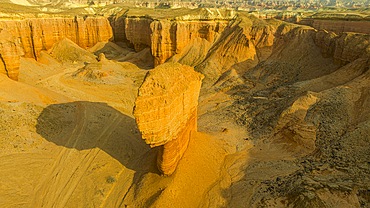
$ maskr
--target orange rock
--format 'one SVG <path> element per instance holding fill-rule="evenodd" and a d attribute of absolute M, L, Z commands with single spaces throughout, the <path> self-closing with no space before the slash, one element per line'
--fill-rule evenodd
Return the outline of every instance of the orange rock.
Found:
<path fill-rule="evenodd" d="M 113 36 L 109 21 L 105 18 L 89 18 L 85 19 L 81 18 L 50 18 L 40 19 L 34 18 L 32 19 L 8 21 L 0 21 L 1 33 L 7 33 L 7 38 L 1 38 L 0 54 L 5 65 L 9 77 L 15 80 L 17 80 L 19 68 L 19 57 L 24 54 L 25 57 L 39 59 L 41 50 L 49 50 L 55 43 L 64 38 L 68 38 L 83 48 L 91 47 L 98 42 L 107 41 Z"/>
<path fill-rule="evenodd" d="M 152 147 L 161 146 L 157 159 L 157 165 L 159 170 L 165 175 L 171 175 L 175 170 L 178 163 L 186 149 L 190 138 L 190 132 L 197 129 L 197 110 L 198 98 L 202 80 L 204 76 L 199 73 L 194 71 L 192 67 L 184 65 L 167 63 L 157 67 L 153 70 L 149 71 L 142 85 L 139 89 L 138 99 L 135 102 L 134 114 L 139 129 L 142 134 L 142 138 Z"/>
<path fill-rule="evenodd" d="M 174 22 L 162 20 L 160 21 L 155 21 L 150 25 L 152 33 L 151 40 L 151 46 L 152 54 L 154 57 L 154 65 L 156 66 L 165 62 L 169 58 L 175 54 L 180 53 L 181 50 L 195 38 L 201 38 L 205 39 L 210 42 L 214 41 L 216 34 L 220 34 L 224 30 L 228 23 L 225 21 L 182 21 Z"/>
<path fill-rule="evenodd" d="M 311 24 L 307 24 L 319 30 L 323 29 L 337 33 L 347 32 L 364 33 L 370 33 L 370 22 L 368 21 L 360 21 L 354 20 L 356 21 L 342 20 L 335 20 L 328 18 L 326 18 L 322 20 L 318 19 L 314 19 L 310 21 Z"/>
<path fill-rule="evenodd" d="M 136 52 L 140 52 L 142 50 L 146 48 L 149 48 L 151 44 L 151 33 L 150 24 L 152 23 L 152 19 L 140 18 L 125 18 L 125 33 L 127 40 L 129 40 L 134 46 Z"/>
<path fill-rule="evenodd" d="M 7 30 L 12 35 L 21 41 L 22 45 L 21 45 L 25 52 L 25 57 L 38 59 L 40 50 L 49 50 L 55 43 L 64 38 L 68 38 L 83 48 L 93 47 L 97 42 L 108 41 L 112 36 L 112 31 L 108 20 L 104 18 L 88 18 L 84 20 L 83 18 L 50 18 L 40 19 L 32 18 L 34 19 L 7 21 L 0 21 L 0 27 Z"/>
<path fill-rule="evenodd" d="M 19 57 L 24 54 L 23 50 L 20 46 L 20 42 L 9 33 L 8 31 L 4 30 L 0 30 L 0 73 L 5 74 L 10 78 L 16 81 L 18 80 L 19 69 L 20 61 Z"/>
<path fill-rule="evenodd" d="M 115 18 L 111 23 L 113 28 L 115 41 L 129 41 L 134 47 L 137 53 L 145 48 L 151 48 L 151 52 L 154 58 L 154 65 L 156 66 L 165 62 L 169 58 L 175 54 L 180 53 L 182 49 L 194 39 L 197 38 L 203 38 L 210 42 L 214 41 L 218 34 L 220 34 L 228 24 L 228 21 L 218 21 L 214 20 L 206 21 L 199 20 L 187 21 L 171 21 L 163 19 L 159 20 L 152 20 L 151 18 L 139 17 L 125 17 L 121 16 Z"/>
<path fill-rule="evenodd" d="M 362 34 L 350 33 L 345 32 L 339 35 L 332 32 L 328 32 L 324 30 L 322 30 L 315 33 L 315 42 L 317 46 L 321 48 L 323 55 L 327 58 L 332 56 L 334 60 L 334 64 L 343 66 L 359 58 L 368 58 L 370 50 L 370 44 L 367 37 Z"/>

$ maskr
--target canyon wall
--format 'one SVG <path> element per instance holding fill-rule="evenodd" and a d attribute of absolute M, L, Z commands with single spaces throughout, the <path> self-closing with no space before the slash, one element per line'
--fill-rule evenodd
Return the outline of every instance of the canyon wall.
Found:
<path fill-rule="evenodd" d="M 31 18 L 33 19 L 19 20 L 4 20 L 0 22 L 1 33 L 7 33 L 7 39 L 2 40 L 8 42 L 8 44 L 1 43 L 0 52 L 2 59 L 5 64 L 8 76 L 17 81 L 17 77 L 19 69 L 19 56 L 24 55 L 25 57 L 38 59 L 40 55 L 40 50 L 49 50 L 55 43 L 64 38 L 68 38 L 83 48 L 87 48 L 93 46 L 98 42 L 111 40 L 113 33 L 109 21 L 105 18 L 43 18 Z"/>
<path fill-rule="evenodd" d="M 163 63 L 169 58 L 175 54 L 180 53 L 183 48 L 193 40 L 197 38 L 201 38 L 206 40 L 209 42 L 213 42 L 217 36 L 223 31 L 228 24 L 228 22 L 224 21 L 177 21 L 173 22 L 169 21 L 154 21 L 151 25 L 152 36 L 151 48 L 154 58 L 155 66 Z"/>
<path fill-rule="evenodd" d="M 234 19 L 230 19 L 227 15 L 224 19 L 207 19 L 203 20 L 196 16 L 192 16 L 185 18 L 181 16 L 177 18 L 169 19 L 154 19 L 149 16 L 138 17 L 120 16 L 111 19 L 115 41 L 125 42 L 134 47 L 137 52 L 146 47 L 150 47 L 152 55 L 154 59 L 154 66 L 157 66 L 167 61 L 173 62 L 177 62 L 195 67 L 197 71 L 203 73 L 206 77 L 204 84 L 205 86 L 212 85 L 222 73 L 230 69 L 231 67 L 243 69 L 251 68 L 267 58 L 271 53 L 277 27 L 283 22 L 275 20 L 269 20 L 266 22 L 256 17 L 247 15 L 238 14 Z"/>
<path fill-rule="evenodd" d="M 215 43 L 213 43 L 207 51 L 205 59 L 195 66 L 196 71 L 201 72 L 205 77 L 203 84 L 204 87 L 211 86 L 218 80 L 222 73 L 232 69 L 236 70 L 238 72 L 245 71 L 255 66 L 270 56 L 274 43 L 276 30 L 281 23 L 280 21 L 274 20 L 265 21 L 252 16 L 240 16 L 237 20 L 230 21 L 228 25 L 220 35 Z M 183 53 L 184 57 L 179 58 L 180 63 L 184 63 L 183 60 L 188 60 L 192 57 L 189 52 L 188 54 Z"/>
<path fill-rule="evenodd" d="M 287 22 L 297 24 L 310 26 L 318 30 L 322 30 L 321 29 L 338 33 L 344 32 L 365 33 L 370 33 L 370 18 L 362 14 L 331 13 L 321 12 L 313 13 L 304 15 L 300 12 L 291 12 L 285 11 L 283 12 L 272 13 L 257 12 L 252 14 L 257 17 L 261 19 L 278 19 Z"/>
<path fill-rule="evenodd" d="M 329 31 L 331 31 L 337 33 L 345 32 L 364 33 L 370 33 L 370 21 L 355 21 L 345 20 L 317 19 L 301 19 L 303 20 L 298 20 L 297 23 L 300 24 L 307 25 L 319 30 L 322 29 Z"/>
<path fill-rule="evenodd" d="M 179 53 L 182 49 L 194 39 L 198 38 L 202 38 L 210 42 L 214 41 L 215 37 L 221 33 L 228 24 L 228 21 L 224 20 L 215 20 L 205 21 L 194 19 L 196 20 L 170 20 L 164 19 L 158 20 L 154 20 L 148 17 L 132 17 L 118 16 L 111 20 L 114 36 L 114 40 L 118 42 L 126 42 L 133 46 L 138 53 L 145 48 L 151 48 L 151 52 L 154 58 L 154 65 L 156 66 L 165 62 L 169 58 L 175 54 Z"/>
<path fill-rule="evenodd" d="M 305 25 L 309 26 L 315 29 L 315 30 L 310 31 L 315 42 L 315 45 L 319 47 L 323 56 L 326 58 L 333 58 L 334 64 L 336 65 L 343 66 L 360 58 L 368 59 L 370 48 L 369 39 L 370 41 L 370 20 L 366 17 L 361 17 L 357 15 L 335 14 L 330 15 L 318 13 L 309 18 L 296 18 L 296 24 Z M 285 28 L 286 31 L 281 34 L 276 34 L 275 37 L 283 36 L 288 31 L 293 28 Z M 279 44 L 273 43 L 277 45 Z"/>
<path fill-rule="evenodd" d="M 325 58 L 326 57 L 333 57 L 335 64 L 343 66 L 360 58 L 369 59 L 370 45 L 369 41 L 370 39 L 370 35 L 359 34 L 353 33 L 343 33 L 339 35 L 332 32 L 328 32 L 324 30 L 321 30 L 316 33 L 314 38 L 316 45 L 320 47 Z"/>
<path fill-rule="evenodd" d="M 129 40 L 133 45 L 136 51 L 138 52 L 146 48 L 151 47 L 151 36 L 152 32 L 150 26 L 152 22 L 152 20 L 151 19 L 143 18 L 125 18 L 125 33 L 127 40 Z"/>
<path fill-rule="evenodd" d="M 351 13 L 345 14 L 347 13 L 334 13 L 320 12 L 314 13 L 308 16 L 302 15 L 296 12 L 282 12 L 272 18 L 279 19 L 288 22 L 297 24 L 310 26 L 318 30 L 324 30 L 331 31 L 337 33 L 347 32 L 362 33 L 370 33 L 370 18 L 361 13 L 355 14 Z"/>
<path fill-rule="evenodd" d="M 103 17 L 73 18 L 34 18 L 22 20 L 0 20 L 0 34 L 1 38 L 0 47 L 0 73 L 6 74 L 16 81 L 19 69 L 19 56 L 38 59 L 42 50 L 48 50 L 57 42 L 63 38 L 68 38 L 83 48 L 88 48 L 101 41 L 113 40 L 117 42 L 125 42 L 138 52 L 149 47 L 154 60 L 154 66 L 161 64 L 178 53 L 177 61 L 181 63 L 204 69 L 206 65 L 214 66 L 213 74 L 219 74 L 228 69 L 235 63 L 249 60 L 254 63 L 249 65 L 251 66 L 264 59 L 270 54 L 276 28 L 279 24 L 270 19 L 263 23 L 256 20 L 251 17 L 245 18 L 242 14 L 238 14 L 238 18 L 234 18 L 233 13 L 221 16 L 209 16 L 206 12 L 201 20 L 196 14 L 167 18 L 160 18 L 156 19 L 148 15 L 128 15 L 124 13 L 108 19 Z M 338 33 L 347 32 L 370 33 L 370 22 L 365 20 L 351 21 L 340 19 L 333 19 L 321 17 L 309 18 L 300 18 L 290 15 L 276 16 L 286 21 L 294 21 L 289 19 L 294 17 L 297 23 Z M 199 44 L 205 47 L 200 47 L 202 54 L 207 54 L 207 57 L 201 57 L 185 48 Z M 244 43 L 232 43 L 236 38 Z M 240 58 L 238 54 L 248 54 Z M 240 19 L 248 19 L 240 22 Z M 221 58 L 226 56 L 230 58 Z"/>
<path fill-rule="evenodd" d="M 18 74 L 20 62 L 20 56 L 24 55 L 24 53 L 19 40 L 10 34 L 8 31 L 4 30 L 0 30 L 0 73 L 5 74 L 10 78 L 14 80 L 18 80 Z"/>
<path fill-rule="evenodd" d="M 135 102 L 134 113 L 138 127 L 144 140 L 153 147 L 161 146 L 157 158 L 157 165 L 159 170 L 165 175 L 171 175 L 175 170 L 179 161 L 184 153 L 187 147 L 190 137 L 192 131 L 197 131 L 197 109 L 199 93 L 203 76 L 199 73 L 194 71 L 192 67 L 186 65 L 166 63 L 148 72 L 142 85 L 139 89 L 138 96 Z"/>
<path fill-rule="evenodd" d="M 151 35 L 152 33 L 150 25 L 153 21 L 152 19 L 143 17 L 128 17 L 119 15 L 114 17 L 110 18 L 110 20 L 114 36 L 114 42 L 125 42 L 134 48 L 136 52 L 138 52 L 146 48 L 150 48 L 151 44 Z"/>

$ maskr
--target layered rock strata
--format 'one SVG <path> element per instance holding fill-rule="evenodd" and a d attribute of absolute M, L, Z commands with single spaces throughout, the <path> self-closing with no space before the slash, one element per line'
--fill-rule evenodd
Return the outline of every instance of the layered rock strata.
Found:
<path fill-rule="evenodd" d="M 109 21 L 105 18 L 48 18 L 42 19 L 32 18 L 34 19 L 4 21 L 0 21 L 0 26 L 1 34 L 6 33 L 7 38 L 1 38 L 0 54 L 4 63 L 9 77 L 15 80 L 17 79 L 19 68 L 19 57 L 23 55 L 28 58 L 33 58 L 38 59 L 40 56 L 40 51 L 51 49 L 55 43 L 64 38 L 68 38 L 83 48 L 93 47 L 97 42 L 106 41 L 112 38 L 113 34 Z"/>
<path fill-rule="evenodd" d="M 165 175 L 171 175 L 175 170 L 179 161 L 187 148 L 191 133 L 191 131 L 197 131 L 197 109 L 199 93 L 203 76 L 199 73 L 194 71 L 192 67 L 184 65 L 166 63 L 148 72 L 142 85 L 139 89 L 138 97 L 135 103 L 134 114 L 136 122 L 144 140 L 152 147 L 161 146 L 157 158 L 157 168 Z"/>
<path fill-rule="evenodd" d="M 228 22 L 224 21 L 203 21 L 191 21 L 187 22 L 183 21 L 174 22 L 166 21 L 154 21 L 151 25 L 152 36 L 151 47 L 152 54 L 154 57 L 154 66 L 164 63 L 168 58 L 178 53 L 188 44 L 193 40 L 197 38 L 201 38 L 206 40 L 209 42 L 213 42 L 215 39 L 224 29 L 227 26 Z"/>
<path fill-rule="evenodd" d="M 23 50 L 20 46 L 20 42 L 13 36 L 8 32 L 3 30 L 0 30 L 0 73 L 5 74 L 10 78 L 17 81 L 18 80 L 18 76 L 20 61 L 19 57 L 23 55 L 24 54 Z"/>
<path fill-rule="evenodd" d="M 334 61 L 334 64 L 338 65 L 343 66 L 352 62 L 360 58 L 369 59 L 370 44 L 369 42 L 370 36 L 368 35 L 352 33 L 343 33 L 339 35 L 332 32 L 328 32 L 324 30 L 322 30 L 315 33 L 314 40 L 315 38 L 315 44 L 321 48 L 321 51 L 324 57 L 333 57 Z"/>
<path fill-rule="evenodd" d="M 200 72 L 206 76 L 203 82 L 204 87 L 212 86 L 219 78 L 221 74 L 229 70 L 234 69 L 238 71 L 244 71 L 254 67 L 259 63 L 267 59 L 271 54 L 274 42 L 276 39 L 275 35 L 281 22 L 276 20 L 271 20 L 267 22 L 252 16 L 241 16 L 241 14 L 237 20 L 230 21 L 228 25 L 214 42 L 208 46 L 206 54 L 203 60 L 194 65 L 195 70 Z M 187 64 L 195 54 L 187 53 L 182 52 L 183 57 L 178 57 L 179 62 L 183 64 Z"/>
<path fill-rule="evenodd" d="M 286 11 L 274 13 L 266 12 L 262 12 L 250 13 L 253 15 L 261 19 L 278 19 L 286 22 L 291 23 L 310 26 L 318 30 L 322 30 L 321 29 L 338 33 L 346 32 L 365 33 L 370 33 L 370 16 L 367 16 L 366 13 L 358 13 L 356 14 L 351 12 L 346 14 L 347 13 L 338 13 L 332 12 L 328 13 L 326 12 L 308 13 L 304 14 L 300 12 Z"/>
<path fill-rule="evenodd" d="M 151 22 L 152 24 L 152 19 L 142 18 L 125 18 L 125 33 L 126 37 L 133 45 L 136 51 L 138 52 L 142 50 L 151 46 L 151 36 L 152 32 L 150 26 Z"/>
<path fill-rule="evenodd" d="M 307 14 L 308 16 L 300 14 L 296 12 L 282 12 L 277 15 L 272 18 L 274 18 L 293 23 L 310 26 L 318 30 L 324 30 L 331 31 L 337 33 L 347 32 L 364 33 L 370 33 L 370 17 L 365 14 L 357 13 L 358 14 L 352 13 L 339 13 L 329 12 L 331 13 L 323 12 L 319 12 L 311 14 Z"/>
<path fill-rule="evenodd" d="M 320 19 L 306 18 L 307 19 L 297 20 L 297 24 L 307 25 L 319 30 L 322 29 L 330 31 L 337 33 L 347 32 L 364 33 L 370 33 L 370 22 L 369 20 L 357 21 L 342 19 L 344 20 L 338 19 L 332 19 L 328 18 L 324 19 Z"/>
<path fill-rule="evenodd" d="M 201 38 L 206 40 L 209 42 L 213 42 L 224 29 L 228 25 L 229 19 L 225 18 L 224 20 L 220 19 L 215 20 L 211 19 L 206 21 L 199 19 L 185 19 L 181 18 L 174 20 L 161 19 L 155 20 L 149 17 L 125 17 L 119 16 L 110 21 L 113 28 L 114 36 L 114 40 L 118 42 L 129 42 L 135 49 L 138 52 L 146 48 L 151 48 L 151 52 L 154 58 L 154 65 L 156 66 L 163 63 L 172 56 L 178 53 L 188 44 L 193 40 L 197 38 Z"/>

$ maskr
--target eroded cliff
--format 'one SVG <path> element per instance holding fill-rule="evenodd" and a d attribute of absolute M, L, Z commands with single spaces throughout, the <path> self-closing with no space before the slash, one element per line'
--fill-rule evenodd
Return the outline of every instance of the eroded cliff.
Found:
<path fill-rule="evenodd" d="M 185 11 L 169 11 L 167 15 L 157 13 L 152 11 L 146 14 L 138 14 L 129 10 L 127 10 L 123 13 L 111 18 L 111 22 L 113 29 L 115 41 L 121 41 L 130 43 L 134 47 L 137 52 L 145 48 L 151 48 L 151 52 L 154 58 L 154 65 L 156 66 L 165 62 L 172 56 L 181 52 L 181 50 L 193 40 L 198 38 L 203 39 L 210 43 L 216 40 L 217 38 L 227 25 L 230 20 L 234 19 L 236 14 L 232 11 L 228 10 L 214 9 L 197 9 L 192 11 L 187 11 L 187 13 L 182 13 Z"/>
<path fill-rule="evenodd" d="M 152 53 L 154 57 L 154 64 L 157 65 L 164 63 L 167 59 L 176 54 L 180 53 L 183 48 L 188 44 L 191 44 L 191 41 L 197 38 L 203 39 L 210 43 L 211 43 L 217 38 L 227 25 L 229 23 L 226 21 L 201 21 L 177 21 L 173 22 L 169 21 L 154 21 L 151 25 L 152 36 L 151 47 Z"/>
<path fill-rule="evenodd" d="M 55 43 L 64 38 L 68 38 L 81 47 L 86 49 L 86 48 L 94 46 L 97 42 L 107 41 L 113 37 L 111 26 L 106 18 L 79 18 L 35 18 L 23 20 L 6 20 L 0 21 L 1 35 L 6 38 L 1 38 L 2 42 L 0 52 L 3 61 L 8 75 L 12 79 L 17 80 L 19 68 L 19 58 L 23 55 L 28 58 L 38 59 L 40 56 L 40 51 L 51 49 Z"/>
<path fill-rule="evenodd" d="M 338 13 L 328 12 L 322 11 L 324 12 L 319 12 L 315 13 L 310 16 L 299 19 L 297 19 L 297 23 L 311 26 L 318 30 L 322 29 L 330 31 L 337 33 L 347 32 L 364 33 L 370 33 L 370 17 L 368 14 L 359 12 L 358 13 L 354 12 L 342 12 Z"/>
<path fill-rule="evenodd" d="M 230 13 L 216 17 L 218 10 L 201 10 L 208 13 L 208 17 L 205 13 L 203 19 L 199 16 L 195 15 L 182 15 L 172 18 L 161 18 L 155 19 L 149 15 L 140 17 L 129 16 L 127 12 L 123 15 L 115 18 L 111 20 L 116 41 L 122 41 L 131 44 L 137 52 L 146 47 L 151 48 L 151 53 L 154 58 L 154 67 L 167 61 L 172 62 L 177 62 L 195 67 L 197 71 L 202 72 L 206 77 L 205 84 L 209 85 L 214 83 L 222 73 L 228 70 L 237 63 L 243 63 L 233 67 L 240 68 L 247 67 L 251 68 L 268 57 L 271 52 L 274 39 L 274 35 L 278 27 L 282 22 L 272 20 L 264 21 L 252 16 Z"/>
<path fill-rule="evenodd" d="M 201 83 L 204 76 L 196 72 L 190 67 L 184 65 L 178 64 L 164 64 L 155 68 L 148 73 L 141 87 L 139 88 L 138 97 L 135 102 L 134 114 L 139 129 L 142 134 L 142 138 L 152 147 L 161 146 L 157 158 L 157 167 L 164 175 L 171 175 L 175 170 L 179 161 L 187 148 L 191 135 L 191 131 L 197 131 L 197 109 L 198 99 Z"/>
<path fill-rule="evenodd" d="M 20 46 L 20 42 L 6 30 L 0 30 L 0 73 L 7 75 L 10 78 L 17 81 L 18 80 L 18 76 L 20 61 L 19 57 L 24 54 L 23 48 Z"/>

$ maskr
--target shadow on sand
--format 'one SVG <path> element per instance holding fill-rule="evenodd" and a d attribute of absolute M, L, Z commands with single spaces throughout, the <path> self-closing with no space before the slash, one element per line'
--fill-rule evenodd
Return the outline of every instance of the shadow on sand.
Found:
<path fill-rule="evenodd" d="M 54 104 L 49 106 L 44 109 L 38 118 L 36 128 L 36 132 L 49 141 L 54 143 L 59 146 L 63 146 L 70 149 L 75 149 L 80 151 L 85 150 L 91 150 L 97 148 L 105 152 L 118 161 L 127 168 L 135 171 L 135 178 L 133 184 L 144 174 L 150 172 L 160 174 L 155 165 L 156 156 L 158 149 L 156 148 L 151 149 L 142 139 L 134 119 L 109 106 L 105 103 L 81 101 L 68 103 Z"/>

